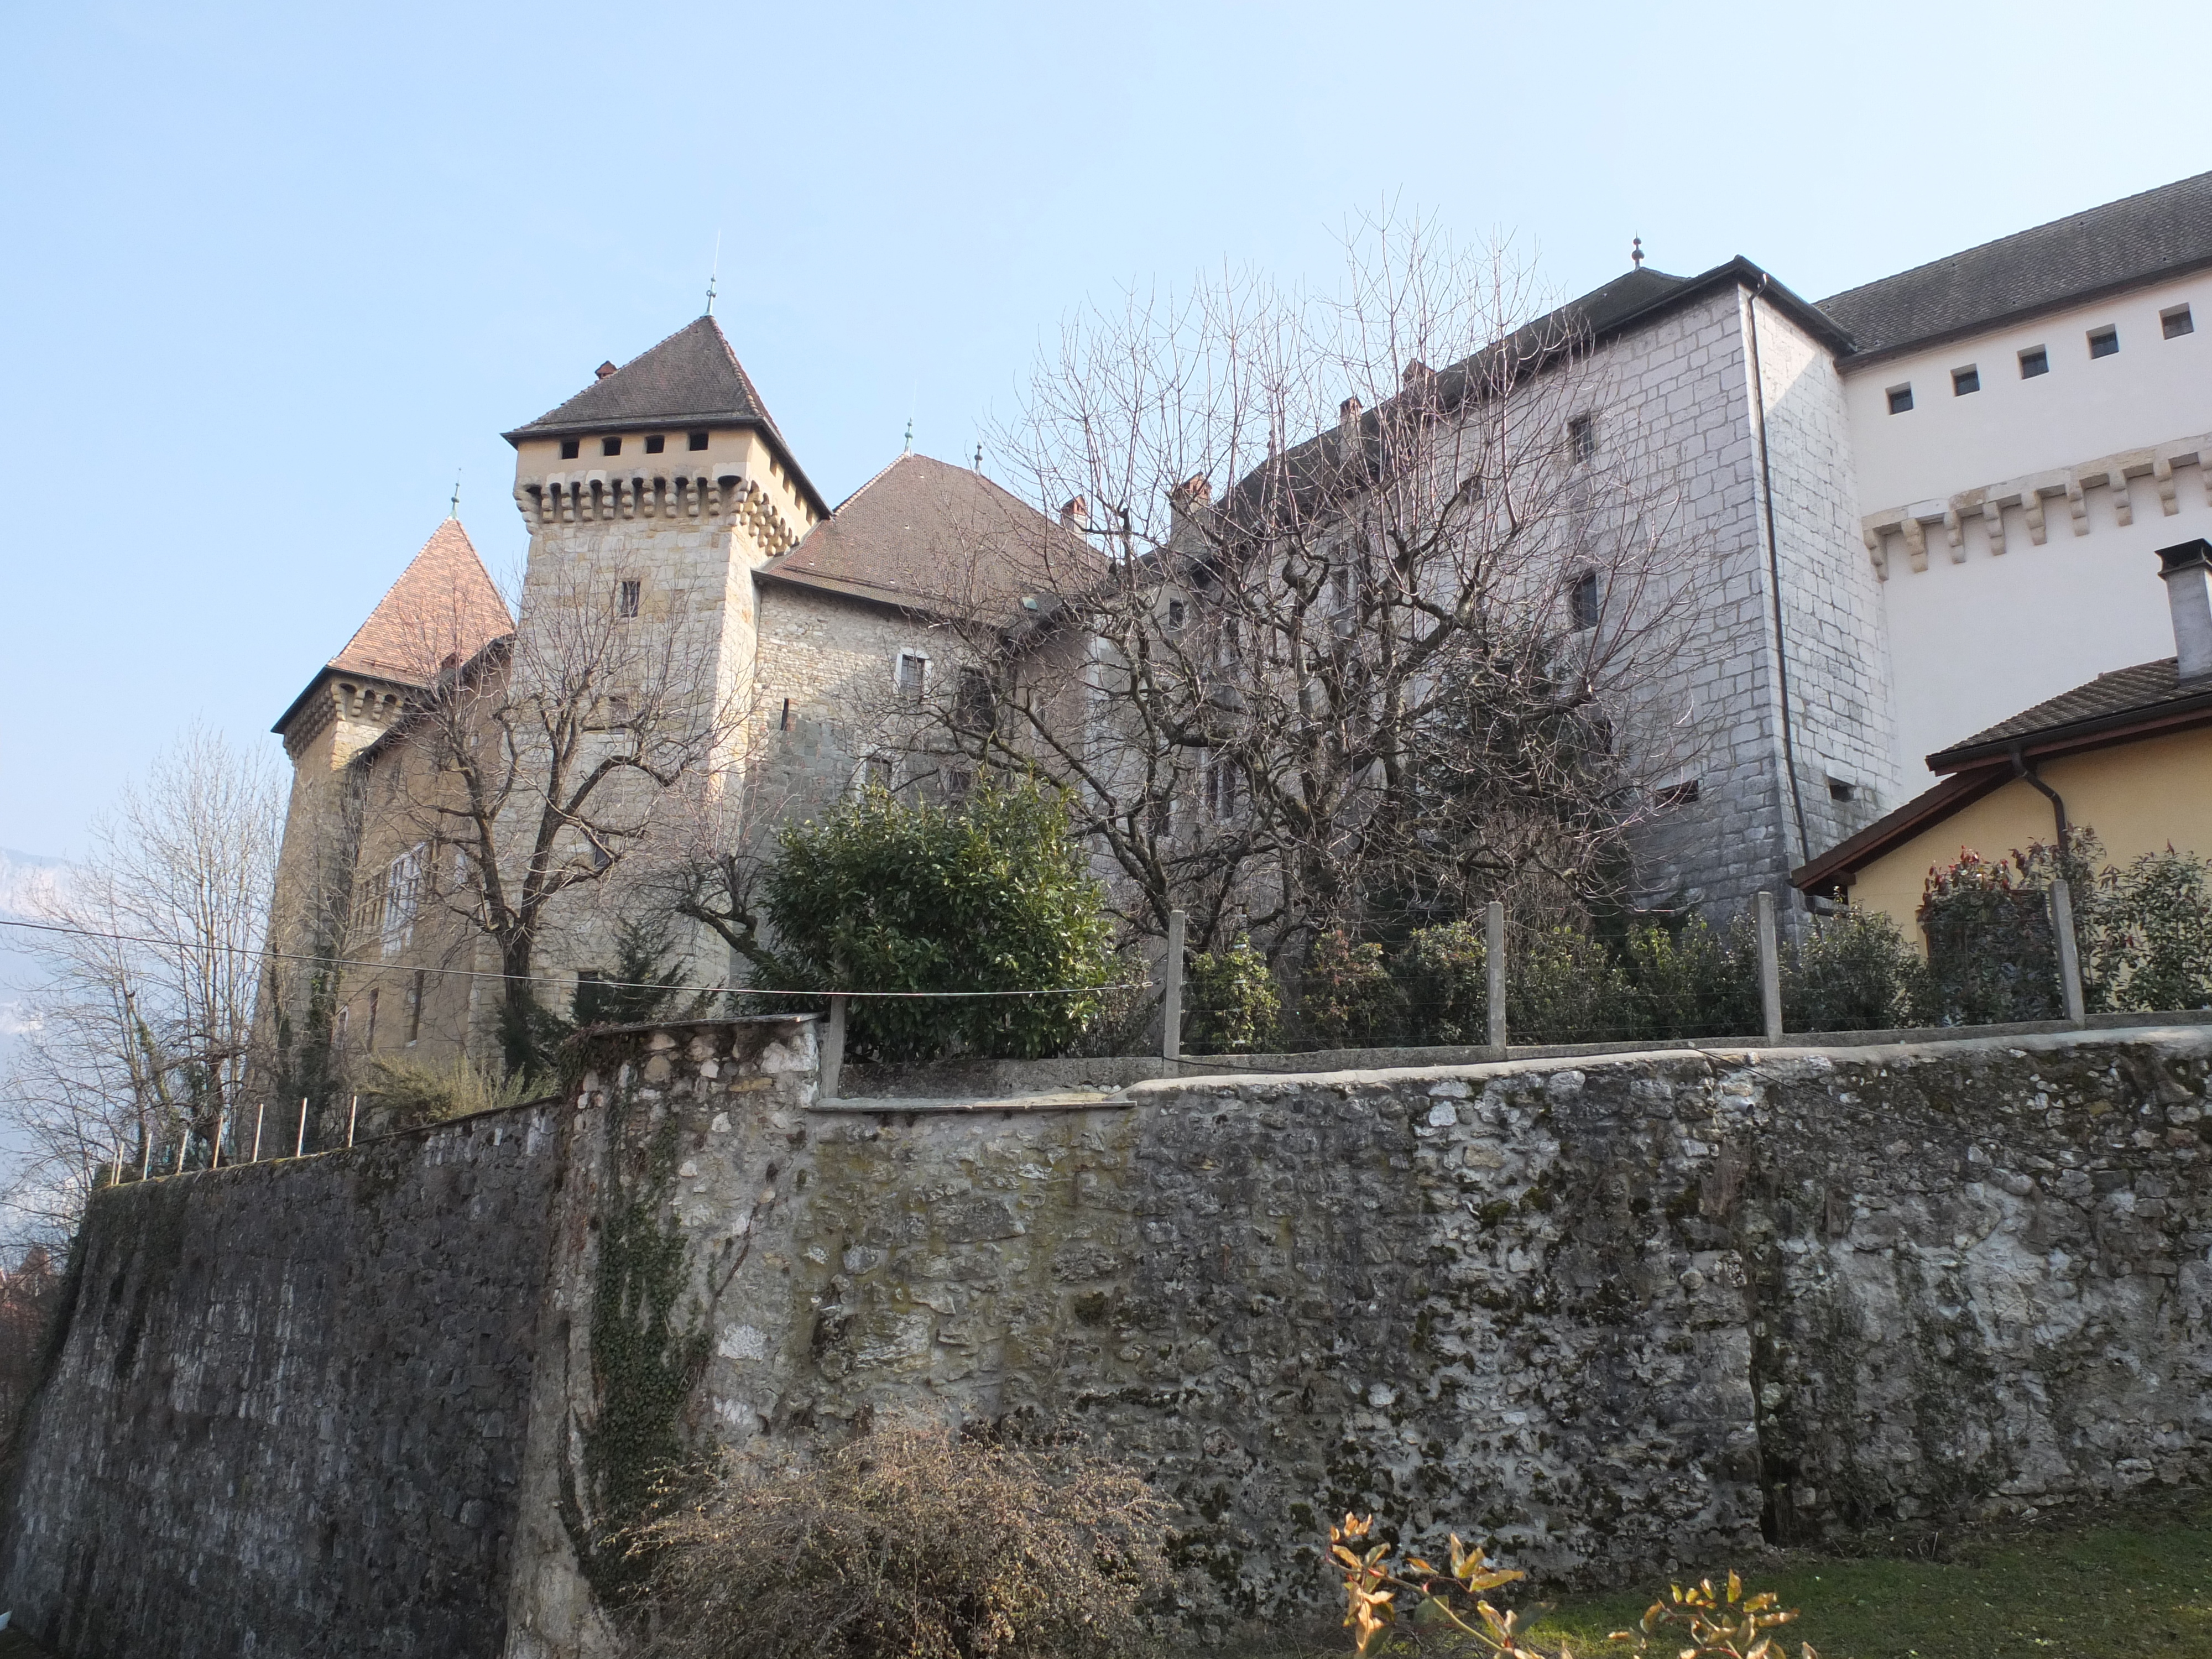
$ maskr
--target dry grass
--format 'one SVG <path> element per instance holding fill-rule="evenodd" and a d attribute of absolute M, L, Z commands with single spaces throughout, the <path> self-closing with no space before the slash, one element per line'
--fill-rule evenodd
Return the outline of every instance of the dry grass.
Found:
<path fill-rule="evenodd" d="M 900 1427 L 863 1435 L 814 1463 L 730 1480 L 644 1529 L 635 1546 L 647 1558 L 647 1589 L 636 1613 L 635 1659 L 1111 1659 L 1140 1641 L 1139 1602 L 1164 1579 L 1158 1543 L 1165 1511 L 1138 1474 L 1064 1443 L 1034 1445 L 959 1437 L 942 1431 Z"/>

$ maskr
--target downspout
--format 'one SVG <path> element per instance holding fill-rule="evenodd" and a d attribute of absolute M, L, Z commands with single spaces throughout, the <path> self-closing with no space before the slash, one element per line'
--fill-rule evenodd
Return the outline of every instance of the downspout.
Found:
<path fill-rule="evenodd" d="M 2070 833 L 2065 805 L 2058 793 L 2044 780 L 2033 764 L 2025 758 L 2022 743 L 2016 742 L 2011 745 L 2010 755 L 2014 777 L 2026 781 L 2048 799 L 2053 805 L 2057 836 L 2062 856 L 2069 850 Z"/>
<path fill-rule="evenodd" d="M 1769 447 L 1758 339 L 1758 297 L 1771 279 L 1763 272 L 1758 285 L 1748 296 L 1750 381 L 1756 420 L 1766 552 L 1771 594 L 1784 757 L 1800 842 L 1802 864 L 1810 860 L 1809 838 L 1801 786 L 1796 763 L 1784 612 Z"/>

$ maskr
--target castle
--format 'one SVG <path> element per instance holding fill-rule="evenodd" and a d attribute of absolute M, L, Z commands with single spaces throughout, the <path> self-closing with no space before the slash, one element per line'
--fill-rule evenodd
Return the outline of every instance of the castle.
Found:
<path fill-rule="evenodd" d="M 2195 313 L 2212 309 L 2212 173 L 2038 227 L 1813 304 L 1743 258 L 1689 277 L 1637 267 L 1565 308 L 1586 340 L 1590 397 L 1575 441 L 1606 463 L 1665 468 L 1680 479 L 1683 532 L 1703 545 L 1697 648 L 1662 691 L 1691 741 L 1639 848 L 1641 883 L 1723 911 L 1740 905 L 1927 787 L 1923 755 L 2087 678 L 2172 650 L 2153 546 L 2212 531 L 2212 389 Z M 507 436 L 517 453 L 514 500 L 532 533 L 520 618 L 511 617 L 457 520 L 441 525 L 349 645 L 318 672 L 276 726 L 295 769 L 275 909 L 276 1021 L 296 1051 L 318 1030 L 348 1054 L 483 1049 L 495 1024 L 505 961 L 483 906 L 538 903 L 544 923 L 530 971 L 562 981 L 605 966 L 608 923 L 588 905 L 592 873 L 647 835 L 638 791 L 681 787 L 711 834 L 718 781 L 741 773 L 784 808 L 915 766 L 896 732 L 902 709 L 959 672 L 939 601 L 992 575 L 948 571 L 979 521 L 1051 526 L 978 470 L 904 453 L 833 510 L 807 477 L 713 316 L 702 317 Z M 527 768 L 483 772 L 467 738 L 440 750 L 419 711 L 441 686 L 489 708 L 508 750 L 567 744 L 582 761 L 617 753 L 616 776 L 591 800 L 549 794 Z M 528 820 L 536 890 L 517 868 L 469 872 L 481 828 Z M 574 731 L 515 729 L 558 705 Z"/>

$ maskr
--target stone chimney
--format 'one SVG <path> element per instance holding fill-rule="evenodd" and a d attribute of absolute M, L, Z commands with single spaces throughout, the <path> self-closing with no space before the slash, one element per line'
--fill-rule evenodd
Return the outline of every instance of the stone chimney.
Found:
<path fill-rule="evenodd" d="M 1347 430 L 1356 427 L 1362 413 L 1363 405 L 1359 398 L 1356 395 L 1346 398 L 1340 404 L 1340 428 Z"/>
<path fill-rule="evenodd" d="M 1062 527 L 1079 532 L 1087 529 L 1089 514 L 1086 497 L 1079 495 L 1069 499 L 1060 509 L 1059 519 Z"/>
<path fill-rule="evenodd" d="M 595 380 L 604 380 L 617 372 L 617 366 L 611 361 L 603 361 L 595 372 Z"/>
<path fill-rule="evenodd" d="M 1401 388 L 1409 390 L 1424 384 L 1431 378 L 1432 372 L 1422 360 L 1415 357 L 1406 363 L 1401 372 Z"/>
<path fill-rule="evenodd" d="M 2179 679 L 2187 681 L 2212 674 L 2212 542 L 2202 538 L 2159 550 L 2162 577 L 2167 588 L 2176 646 Z"/>

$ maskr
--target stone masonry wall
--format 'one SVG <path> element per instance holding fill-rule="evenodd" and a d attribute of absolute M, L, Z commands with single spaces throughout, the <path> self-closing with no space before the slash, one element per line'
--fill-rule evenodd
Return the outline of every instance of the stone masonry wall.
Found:
<path fill-rule="evenodd" d="M 1746 1562 L 1767 1541 L 2054 1505 L 2212 1475 L 2212 1190 L 2205 1181 L 2212 1029 L 2113 1031 L 1869 1048 L 1689 1052 L 1139 1084 L 1119 1097 L 893 1109 L 818 1103 L 810 1018 L 684 1024 L 596 1036 L 572 1099 L 343 1154 L 125 1188 L 102 1197 L 86 1235 L 61 1357 L 33 1419 L 5 1559 L 18 1616 L 68 1655 L 421 1651 L 552 1659 L 614 1651 L 604 1598 L 623 1571 L 605 1540 L 634 1510 L 653 1462 L 718 1447 L 742 1466 L 890 1418 L 1077 1425 L 1146 1470 L 1180 1510 L 1174 1550 L 1183 1612 L 1202 1624 L 1311 1614 L 1328 1599 L 1315 1544 L 1332 1514 L 1374 1509 L 1421 1534 L 1477 1534 L 1551 1583 Z"/>
<path fill-rule="evenodd" d="M 1689 1054 L 1152 1084 L 1090 1109 L 811 1109 L 798 1036 L 747 1059 L 760 1037 L 704 1025 L 670 1029 L 628 1057 L 608 1052 L 579 1097 L 579 1139 L 605 1134 L 597 1167 L 644 1169 L 656 1144 L 669 1171 L 662 1214 L 686 1239 L 696 1382 L 684 1422 L 743 1461 L 890 1416 L 1075 1424 L 1146 1470 L 1184 1512 L 1176 1551 L 1185 1611 L 1206 1621 L 1311 1612 L 1326 1595 L 1313 1546 L 1331 1514 L 1375 1508 L 1425 1533 L 1480 1534 L 1552 1581 L 1743 1560 L 1771 1539 L 2051 1504 L 2212 1474 L 2211 1197 L 2202 1179 L 2212 1034 L 2197 1029 L 1882 1048 Z M 536 1501 L 516 1583 L 514 1654 L 538 1659 L 608 1650 L 566 1528 Z M 580 1257 L 565 1267 L 567 1413 L 540 1403 L 538 1424 L 599 1421 L 606 1403 L 584 1384 L 594 1270 Z M 535 1435 L 530 1479 L 549 1492 L 577 1443 Z"/>
<path fill-rule="evenodd" d="M 501 1113 L 338 1152 L 126 1185 L 97 1194 L 78 1240 L 59 1352 L 26 1426 L 3 1557 L 13 1622 L 70 1659 L 210 1659 L 245 1655 L 494 1655 L 501 1650 L 533 1345 L 558 1166 L 552 1132 L 560 1114 L 544 1107 Z"/>

